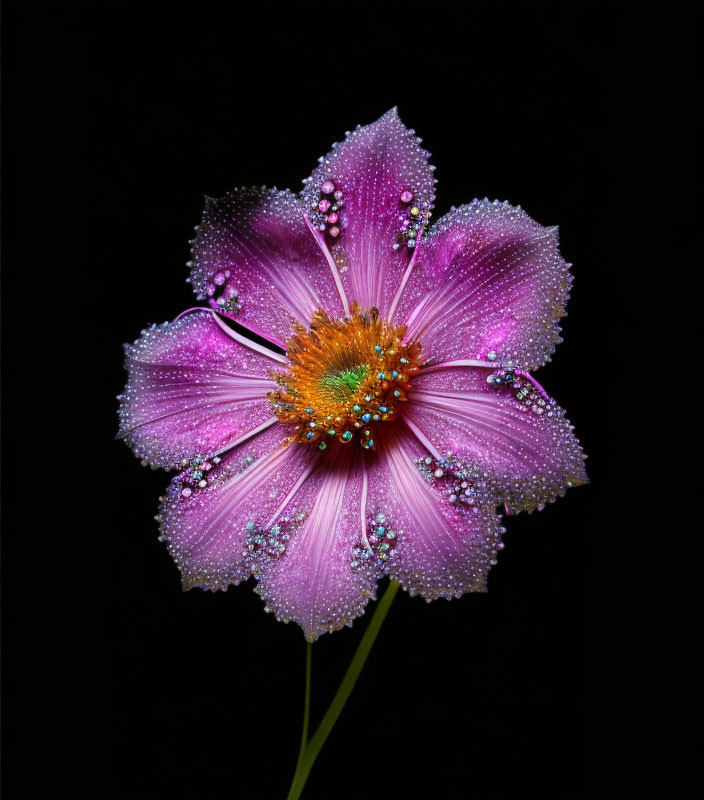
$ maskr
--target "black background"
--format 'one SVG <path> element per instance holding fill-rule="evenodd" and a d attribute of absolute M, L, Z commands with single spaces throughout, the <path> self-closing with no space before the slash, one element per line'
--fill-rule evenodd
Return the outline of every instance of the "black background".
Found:
<path fill-rule="evenodd" d="M 268 618 L 248 585 L 222 593 L 181 592 L 177 573 L 158 537 L 153 515 L 167 477 L 141 468 L 116 435 L 116 400 L 124 380 L 121 346 L 148 323 L 169 320 L 192 303 L 185 262 L 204 194 L 219 196 L 236 185 L 264 184 L 297 189 L 332 142 L 357 123 L 369 123 L 394 104 L 432 152 L 439 182 L 436 213 L 483 195 L 519 203 L 542 224 L 560 224 L 563 254 L 574 264 L 575 285 L 556 358 L 538 377 L 567 410 L 587 453 L 591 482 L 539 514 L 512 519 L 486 594 L 430 604 L 402 595 L 396 600 L 354 693 L 313 770 L 304 798 L 570 798 L 696 796 L 698 483 L 701 382 L 692 298 L 699 292 L 700 250 L 695 249 L 697 164 L 695 19 L 676 3 L 389 3 L 323 3 L 188 5 L 6 2 L 4 17 L 5 185 L 4 308 L 5 796 L 10 800 L 57 794 L 104 798 L 285 798 L 300 734 L 305 647 L 299 630 Z M 323 637 L 314 647 L 313 720 L 321 717 L 370 615 L 349 630 Z"/>

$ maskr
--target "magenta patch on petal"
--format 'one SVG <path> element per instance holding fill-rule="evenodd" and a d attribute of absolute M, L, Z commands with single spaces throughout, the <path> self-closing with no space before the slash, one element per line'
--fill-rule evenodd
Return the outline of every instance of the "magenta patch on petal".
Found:
<path fill-rule="evenodd" d="M 234 341 L 218 327 L 210 312 L 195 312 L 174 322 L 151 326 L 133 345 L 125 345 L 128 380 L 120 401 L 120 435 L 141 459 L 162 467 L 177 467 L 182 460 L 214 454 L 258 429 L 274 416 L 266 394 L 277 387 L 270 377 L 275 362 Z"/>
<path fill-rule="evenodd" d="M 239 189 L 219 200 L 208 199 L 192 248 L 193 257 L 191 279 L 195 291 L 213 307 L 283 348 L 291 333 L 293 322 L 309 325 L 314 311 L 324 306 L 332 316 L 341 316 L 343 309 L 328 265 L 306 224 L 301 202 L 292 192 L 263 189 Z"/>
<path fill-rule="evenodd" d="M 312 213 L 318 206 L 329 184 L 334 185 L 342 198 L 330 207 L 339 217 L 339 224 L 327 230 L 327 240 L 338 268 L 349 303 L 356 301 L 364 308 L 378 307 L 383 317 L 389 309 L 412 255 L 408 234 L 401 235 L 403 220 L 407 220 L 415 238 L 419 241 L 433 205 L 435 180 L 427 160 L 429 154 L 421 148 L 415 132 L 404 127 L 394 108 L 374 123 L 350 133 L 326 155 L 306 183 L 302 196 L 306 207 Z M 401 200 L 405 192 L 412 194 L 418 214 Z"/>
<path fill-rule="evenodd" d="M 486 359 L 487 353 L 494 350 L 503 361 L 510 359 L 527 369 L 534 369 L 548 361 L 560 339 L 558 322 L 564 314 L 571 284 L 569 266 L 560 255 L 556 228 L 544 228 L 519 208 L 505 203 L 474 200 L 470 205 L 460 207 L 442 218 L 422 244 L 416 267 L 401 298 L 395 317 L 396 322 L 409 323 L 409 334 L 422 340 L 424 355 L 436 362 L 462 358 Z"/>
<path fill-rule="evenodd" d="M 527 380 L 516 377 L 511 385 L 486 382 L 495 375 L 493 370 L 473 367 L 449 367 L 422 371 L 413 380 L 413 391 L 404 410 L 407 417 L 444 458 L 451 452 L 453 462 L 469 473 L 471 488 L 480 503 L 505 504 L 512 512 L 539 509 L 564 493 L 567 488 L 585 483 L 588 479 L 584 466 L 584 454 L 562 409 L 551 398 L 545 399 Z M 452 492 L 454 486 L 442 475 L 437 487 Z"/>

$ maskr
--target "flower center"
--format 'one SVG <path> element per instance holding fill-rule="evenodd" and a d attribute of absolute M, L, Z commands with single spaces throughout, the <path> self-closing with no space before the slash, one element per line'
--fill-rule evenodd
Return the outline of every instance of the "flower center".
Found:
<path fill-rule="evenodd" d="M 325 375 L 320 379 L 319 384 L 322 392 L 337 402 L 346 402 L 350 396 L 354 394 L 369 374 L 370 367 L 366 364 L 361 364 L 339 372 Z"/>
<path fill-rule="evenodd" d="M 290 366 L 288 372 L 276 374 L 275 379 L 281 388 L 269 395 L 279 421 L 292 425 L 293 439 L 302 443 L 313 443 L 324 450 L 332 437 L 345 444 L 356 438 L 365 449 L 375 449 L 374 429 L 377 424 L 392 421 L 398 417 L 400 403 L 404 402 L 411 387 L 410 378 L 419 369 L 420 343 L 404 343 L 405 327 L 394 327 L 379 318 L 378 310 L 373 308 L 366 312 L 353 303 L 349 318 L 331 320 L 323 310 L 316 311 L 309 331 L 299 325 L 294 327 L 295 335 L 286 343 Z"/>

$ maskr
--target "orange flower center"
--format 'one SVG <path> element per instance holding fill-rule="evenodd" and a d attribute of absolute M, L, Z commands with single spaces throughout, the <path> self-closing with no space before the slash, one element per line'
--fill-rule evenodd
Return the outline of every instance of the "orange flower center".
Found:
<path fill-rule="evenodd" d="M 333 320 L 322 310 L 315 312 L 310 329 L 295 325 L 295 334 L 287 343 L 287 353 L 290 363 L 289 372 L 274 375 L 281 388 L 269 396 L 278 419 L 292 426 L 294 440 L 316 445 L 323 450 L 332 437 L 346 444 L 356 438 L 365 449 L 375 449 L 374 431 L 376 424 L 392 421 L 398 417 L 400 404 L 404 402 L 411 387 L 410 378 L 419 368 L 420 343 L 403 343 L 406 327 L 395 327 L 380 319 L 376 307 L 367 313 L 354 304 L 349 317 Z"/>

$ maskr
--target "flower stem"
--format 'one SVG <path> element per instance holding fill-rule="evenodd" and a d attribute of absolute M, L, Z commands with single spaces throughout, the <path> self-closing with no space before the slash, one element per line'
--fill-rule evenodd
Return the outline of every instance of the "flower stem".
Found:
<path fill-rule="evenodd" d="M 297 765 L 287 800 L 297 800 L 300 796 L 315 760 L 332 729 L 353 689 L 400 585 L 391 580 L 389 586 L 379 602 L 349 666 L 331 703 L 315 733 L 309 741 L 307 737 L 309 720 L 312 645 L 308 643 L 306 661 L 306 678 L 303 733 Z"/>

